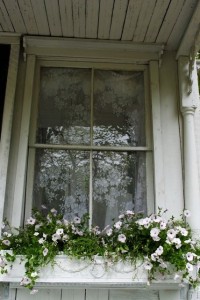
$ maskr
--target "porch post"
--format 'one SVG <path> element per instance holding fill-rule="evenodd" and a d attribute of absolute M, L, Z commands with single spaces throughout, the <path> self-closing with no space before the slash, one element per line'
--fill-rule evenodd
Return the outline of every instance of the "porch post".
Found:
<path fill-rule="evenodd" d="M 198 92 L 197 75 L 195 69 L 195 67 L 191 72 L 190 67 L 189 57 L 181 56 L 178 61 L 179 83 L 180 100 L 181 110 L 183 117 L 183 160 L 184 164 L 183 168 L 184 174 L 184 186 L 185 204 L 185 208 L 191 211 L 192 217 L 187 219 L 189 223 L 195 234 L 199 235 L 200 231 L 200 197 L 199 186 L 198 167 L 197 158 L 195 137 L 194 122 L 194 114 L 197 106 L 198 96 Z"/>

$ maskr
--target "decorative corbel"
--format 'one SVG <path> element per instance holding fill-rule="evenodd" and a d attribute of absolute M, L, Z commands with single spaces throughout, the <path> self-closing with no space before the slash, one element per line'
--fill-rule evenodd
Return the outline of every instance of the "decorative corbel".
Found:
<path fill-rule="evenodd" d="M 192 76 L 195 66 L 195 61 L 198 50 L 199 52 L 200 44 L 200 26 L 199 24 L 199 28 L 196 34 L 194 39 L 194 43 L 191 48 L 190 50 L 189 61 L 189 66 L 188 83 L 188 93 L 191 93 L 192 91 L 193 80 L 193 76 Z"/>

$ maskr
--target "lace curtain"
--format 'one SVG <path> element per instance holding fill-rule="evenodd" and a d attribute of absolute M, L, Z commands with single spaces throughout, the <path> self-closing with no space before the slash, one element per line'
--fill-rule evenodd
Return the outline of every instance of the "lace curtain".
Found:
<path fill-rule="evenodd" d="M 145 146 L 145 109 L 143 72 L 137 71 L 96 70 L 75 68 L 48 68 L 41 68 L 41 78 L 37 125 L 36 142 L 49 146 L 43 149 L 36 149 L 33 197 L 33 206 L 40 208 L 42 204 L 50 208 L 54 207 L 61 212 L 70 220 L 75 216 L 80 216 L 92 210 L 92 224 L 103 227 L 125 210 L 146 211 L 146 156 L 144 151 L 129 151 L 130 146 L 136 147 Z M 107 146 L 106 150 L 100 148 Z"/>

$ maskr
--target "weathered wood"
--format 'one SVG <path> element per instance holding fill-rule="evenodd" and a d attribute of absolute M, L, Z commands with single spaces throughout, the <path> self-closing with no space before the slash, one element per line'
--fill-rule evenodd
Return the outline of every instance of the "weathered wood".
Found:
<path fill-rule="evenodd" d="M 49 35 L 50 31 L 49 32 L 49 27 L 47 17 L 44 1 L 45 0 L 31 0 L 32 10 L 33 8 L 34 15 L 36 22 L 38 30 L 38 33 L 41 35 Z"/>
<path fill-rule="evenodd" d="M 85 289 L 63 289 L 62 292 L 62 296 L 61 300 L 85 300 Z"/>
<path fill-rule="evenodd" d="M 99 1 L 101 0 L 92 1 L 94 0 L 89 0 L 88 2 L 87 0 L 86 11 L 86 38 L 97 38 L 98 26 L 99 5 Z"/>
<path fill-rule="evenodd" d="M 183 5 L 183 1 L 181 0 L 174 0 L 173 2 L 172 0 L 165 16 L 162 26 L 157 37 L 156 42 L 161 43 L 165 42 L 169 37 L 175 24 L 179 15 Z"/>
<path fill-rule="evenodd" d="M 161 27 L 163 20 L 164 17 L 166 13 L 170 0 L 164 0 L 160 1 L 157 1 L 156 4 L 152 17 L 149 24 L 147 32 L 145 38 L 145 42 L 154 43 Z"/>
<path fill-rule="evenodd" d="M 58 0 L 45 0 L 46 11 L 47 13 L 48 22 L 50 30 L 50 35 L 55 36 L 62 36 L 61 22 L 60 17 L 58 2 Z"/>
<path fill-rule="evenodd" d="M 99 23 L 98 34 L 98 38 L 103 39 L 109 39 L 110 33 L 111 20 L 112 16 L 113 6 L 114 1 L 112 0 L 101 0 L 100 3 Z"/>
<path fill-rule="evenodd" d="M 85 25 L 86 19 L 85 21 L 86 16 L 85 15 L 86 7 L 85 0 L 74 0 L 72 1 L 73 7 L 73 15 L 74 33 L 74 37 L 83 38 L 85 37 Z"/>
<path fill-rule="evenodd" d="M 141 0 L 130 0 L 129 3 L 127 12 L 125 22 L 122 36 L 122 40 L 129 40 L 129 41 L 133 39 L 133 36 L 136 26 L 140 11 L 141 10 L 142 2 Z"/>
<path fill-rule="evenodd" d="M 26 300 L 35 298 L 33 299 L 36 300 L 61 300 L 61 289 L 40 289 L 39 292 L 33 295 L 30 295 L 30 291 L 28 289 L 22 288 L 18 288 L 17 291 L 16 300 Z"/>
<path fill-rule="evenodd" d="M 142 1 L 142 6 L 137 23 L 135 33 L 134 31 L 133 40 L 135 42 L 143 42 L 145 37 L 146 32 L 149 25 L 149 23 L 153 14 L 154 9 L 156 1 L 157 0 L 144 0 L 146 1 Z"/>
<path fill-rule="evenodd" d="M 38 31 L 35 19 L 33 9 L 32 11 L 31 1 L 29 0 L 18 0 L 18 4 L 24 21 L 27 31 L 28 34 L 38 34 Z"/>
<path fill-rule="evenodd" d="M 109 298 L 109 290 L 107 289 L 86 289 L 86 300 L 108 300 Z"/>
<path fill-rule="evenodd" d="M 60 3 L 60 10 L 61 22 L 62 32 L 64 37 L 73 37 L 74 32 L 73 25 L 73 19 L 72 4 L 72 0 L 60 0 L 59 5 Z"/>
<path fill-rule="evenodd" d="M 128 2 L 127 0 L 116 0 L 114 3 L 114 4 L 111 27 L 110 32 L 110 39 L 120 39 L 122 34 L 123 26 L 125 20 L 127 8 Z"/>
<path fill-rule="evenodd" d="M 0 22 L 3 30 L 5 31 L 12 32 L 14 31 L 13 26 L 11 22 L 10 18 L 8 14 L 4 4 L 2 0 L 0 0 Z"/>
<path fill-rule="evenodd" d="M 24 23 L 20 10 L 19 6 L 17 1 L 10 0 L 6 0 L 4 3 L 6 7 L 8 13 L 11 21 L 16 32 L 25 33 L 27 33 L 27 30 Z"/>

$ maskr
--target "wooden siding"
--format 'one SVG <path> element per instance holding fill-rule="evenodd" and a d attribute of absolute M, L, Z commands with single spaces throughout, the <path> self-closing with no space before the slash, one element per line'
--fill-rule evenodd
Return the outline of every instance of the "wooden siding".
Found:
<path fill-rule="evenodd" d="M 23 34 L 83 38 L 96 39 L 118 40 L 127 41 L 151 43 L 165 43 L 172 49 L 176 49 L 188 25 L 197 4 L 199 0 L 101 0 L 0 0 L 0 31 L 7 32 L 14 32 Z"/>

